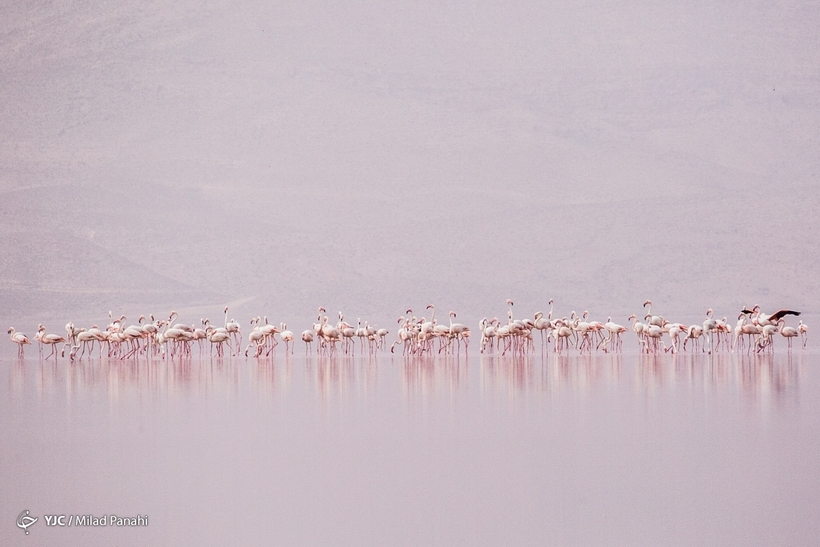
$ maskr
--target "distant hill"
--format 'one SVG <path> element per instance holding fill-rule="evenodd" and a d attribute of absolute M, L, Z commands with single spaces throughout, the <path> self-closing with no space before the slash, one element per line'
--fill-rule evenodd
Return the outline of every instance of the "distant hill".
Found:
<path fill-rule="evenodd" d="M 366 5 L 315 12 L 314 7 L 225 2 L 85 5 L 36 2 L 7 6 L 0 21 L 0 322 L 103 320 L 109 310 L 131 315 L 187 310 L 186 322 L 219 315 L 226 303 L 239 321 L 265 314 L 298 330 L 309 326 L 319 306 L 393 327 L 399 314 L 434 303 L 473 325 L 483 316 L 504 315 L 507 297 L 527 316 L 554 298 L 560 315 L 587 309 L 596 317 L 637 312 L 648 297 L 666 314 L 700 317 L 708 306 L 729 317 L 744 303 L 818 311 L 820 179 L 820 80 L 816 33 L 820 17 L 808 2 L 771 6 L 659 6 L 647 11 L 595 5 L 458 9 L 448 5 L 395 4 L 388 12 Z"/>

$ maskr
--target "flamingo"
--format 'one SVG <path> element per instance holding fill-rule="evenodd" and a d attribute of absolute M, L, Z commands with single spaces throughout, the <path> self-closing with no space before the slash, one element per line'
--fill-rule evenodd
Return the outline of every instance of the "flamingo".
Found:
<path fill-rule="evenodd" d="M 370 353 L 373 351 L 373 344 L 376 339 L 377 334 L 377 330 L 374 326 L 370 325 L 368 321 L 365 321 L 365 326 L 364 326 L 367 336 Z"/>
<path fill-rule="evenodd" d="M 713 312 L 712 308 L 709 308 L 706 313 L 707 317 L 703 323 L 703 333 L 706 339 L 706 345 L 709 346 L 708 353 L 711 354 L 714 350 L 714 346 L 712 337 L 712 333 L 716 331 L 718 325 L 716 321 L 712 318 Z"/>
<path fill-rule="evenodd" d="M 268 345 L 270 340 L 270 347 L 266 353 L 266 357 L 273 351 L 278 344 L 276 340 L 275 335 L 280 332 L 281 328 L 268 323 L 268 316 L 264 316 L 265 324 L 259 327 L 262 331 L 263 334 L 262 343 L 263 348 Z"/>
<path fill-rule="evenodd" d="M 534 316 L 533 327 L 540 332 L 542 352 L 546 349 L 548 349 L 549 337 L 549 332 L 551 328 L 551 321 L 548 319 L 543 317 L 543 312 L 538 311 Z"/>
<path fill-rule="evenodd" d="M 576 347 L 583 353 L 585 347 L 591 354 L 591 347 L 592 341 L 590 334 L 592 331 L 592 324 L 586 320 L 590 313 L 585 309 L 581 317 L 576 320 L 572 327 L 576 335 Z M 580 332 L 581 341 L 579 346 L 578 344 L 578 336 Z"/>
<path fill-rule="evenodd" d="M 746 323 L 741 326 L 741 335 L 747 337 L 748 348 L 747 353 L 750 353 L 754 342 L 754 338 L 761 335 L 764 327 L 751 323 Z"/>
<path fill-rule="evenodd" d="M 398 324 L 401 325 L 398 330 L 397 333 L 398 340 L 391 344 L 390 349 L 391 353 L 394 353 L 394 349 L 396 345 L 401 344 L 403 347 L 402 355 L 406 354 L 409 348 L 411 336 L 408 326 L 408 319 L 403 316 L 398 318 Z"/>
<path fill-rule="evenodd" d="M 644 307 L 649 306 L 649 310 L 647 312 L 645 319 L 649 318 L 648 324 L 657 326 L 662 327 L 663 323 L 663 317 L 659 316 L 652 316 L 652 307 L 653 305 L 651 301 L 647 299 L 643 305 Z"/>
<path fill-rule="evenodd" d="M 250 348 L 255 345 L 254 357 L 259 357 L 263 349 L 263 342 L 265 338 L 265 332 L 258 324 L 262 318 L 256 317 L 251 320 L 250 324 L 254 326 L 249 334 L 249 343 L 245 350 L 245 356 L 247 356 Z"/>
<path fill-rule="evenodd" d="M 785 325 L 785 320 L 781 319 L 777 322 L 780 327 L 779 331 L 781 335 L 787 339 L 788 345 L 788 350 L 791 351 L 792 349 L 792 338 L 799 336 L 798 328 L 793 327 Z"/>
<path fill-rule="evenodd" d="M 747 319 L 747 315 L 742 313 L 738 315 L 738 320 L 734 329 L 734 336 L 731 348 L 731 352 L 734 353 L 737 346 L 738 341 L 740 341 L 742 346 L 742 339 L 740 338 L 742 335 L 742 329 Z"/>
<path fill-rule="evenodd" d="M 321 348 L 324 344 L 324 338 L 322 332 L 322 315 L 326 310 L 322 307 L 318 307 L 317 322 L 313 324 L 313 330 L 316 337 L 319 338 L 319 344 L 317 347 L 317 352 L 318 354 Z"/>
<path fill-rule="evenodd" d="M 469 328 L 467 326 L 460 323 L 453 323 L 453 320 L 456 316 L 456 312 L 451 310 L 449 314 L 450 320 L 449 332 L 451 336 L 455 337 L 458 349 L 460 346 L 460 340 L 464 340 L 465 334 L 469 332 Z"/>
<path fill-rule="evenodd" d="M 773 352 L 774 335 L 778 330 L 778 325 L 769 323 L 761 327 L 761 332 L 756 343 L 758 353 L 768 347 L 770 352 Z"/>
<path fill-rule="evenodd" d="M 72 343 L 76 341 L 77 333 L 87 330 L 85 329 L 79 329 L 75 328 L 73 322 L 67 323 L 65 328 L 67 335 L 67 340 Z"/>
<path fill-rule="evenodd" d="M 213 355 L 213 346 L 216 346 L 217 354 L 218 357 L 224 357 L 224 352 L 223 345 L 227 343 L 233 355 L 233 350 L 230 343 L 230 334 L 225 331 L 211 327 L 208 328 L 210 329 L 205 332 L 208 340 L 211 344 L 211 355 Z"/>
<path fill-rule="evenodd" d="M 124 357 L 125 358 L 135 355 L 138 350 L 140 349 L 139 340 L 147 335 L 146 331 L 141 327 L 141 323 L 144 318 L 142 315 L 139 320 L 140 325 L 131 325 L 125 328 L 120 331 L 123 336 L 124 340 L 131 344 L 132 348 Z"/>
<path fill-rule="evenodd" d="M 62 336 L 54 334 L 47 334 L 44 326 L 39 324 L 37 339 L 43 344 L 47 344 L 52 346 L 52 352 L 45 358 L 47 359 L 53 355 L 56 362 L 57 356 L 56 345 L 66 343 L 66 339 Z"/>
<path fill-rule="evenodd" d="M 325 341 L 330 343 L 331 345 L 329 352 L 332 354 L 335 350 L 336 344 L 341 338 L 341 332 L 335 327 L 331 325 L 328 325 L 328 317 L 324 316 L 322 320 L 322 324 L 321 329 L 322 335 Z"/>
<path fill-rule="evenodd" d="M 32 345 L 26 334 L 16 332 L 14 327 L 10 327 L 7 332 L 10 336 L 11 341 L 18 344 L 18 358 L 24 358 L 24 345 Z"/>
<path fill-rule="evenodd" d="M 693 325 L 688 328 L 686 337 L 684 340 L 684 352 L 686 349 L 686 343 L 691 339 L 696 351 L 697 351 L 699 340 L 703 332 L 703 327 L 699 325 Z"/>
<path fill-rule="evenodd" d="M 741 313 L 747 313 L 753 316 L 753 320 L 760 326 L 772 325 L 776 325 L 779 319 L 785 317 L 785 315 L 793 315 L 797 316 L 801 315 L 802 312 L 785 309 L 781 309 L 772 314 L 764 314 L 760 309 L 760 305 L 755 305 L 752 310 L 743 309 Z"/>
<path fill-rule="evenodd" d="M 489 344 L 491 352 L 494 348 L 494 341 L 497 337 L 498 325 L 498 319 L 494 318 L 488 321 L 486 317 L 480 323 L 482 339 L 481 337 L 480 352 L 483 353 Z"/>
<path fill-rule="evenodd" d="M 353 332 L 342 332 L 343 336 L 345 336 L 351 339 L 355 335 L 359 340 L 360 346 L 360 350 L 363 354 L 364 345 L 364 341 L 368 336 L 367 328 L 361 325 L 361 318 L 357 318 L 357 327 L 354 331 L 350 326 L 348 330 Z M 353 343 L 354 349 L 355 347 L 355 343 Z"/>
<path fill-rule="evenodd" d="M 301 334 L 301 338 L 304 343 L 305 341 L 306 347 L 306 355 L 309 351 L 311 345 L 314 339 L 314 331 L 310 330 L 304 330 Z"/>
<path fill-rule="evenodd" d="M 658 349 L 658 344 L 660 343 L 662 348 L 666 351 L 665 345 L 662 339 L 663 333 L 663 328 L 657 325 L 651 324 L 644 330 L 645 337 L 647 340 L 645 341 L 647 352 L 657 353 Z"/>
<path fill-rule="evenodd" d="M 294 337 L 293 332 L 287 329 L 286 323 L 281 323 L 281 329 L 280 336 L 285 343 L 285 351 L 286 355 L 287 353 L 289 346 L 292 354 L 293 352 L 293 341 Z"/>
<path fill-rule="evenodd" d="M 425 334 L 431 334 L 436 324 L 435 319 L 435 308 L 434 304 L 431 304 L 426 307 L 432 310 L 432 312 L 430 321 L 422 321 L 421 332 Z"/>
<path fill-rule="evenodd" d="M 377 349 L 383 349 L 386 337 L 389 333 L 389 330 L 385 328 L 380 328 L 375 332 L 378 337 L 377 345 Z"/>
<path fill-rule="evenodd" d="M 89 356 L 93 350 L 94 341 L 98 340 L 97 336 L 93 333 L 88 331 L 78 332 L 76 336 L 77 345 L 71 347 L 69 358 L 73 361 L 77 351 L 81 348 L 83 349 L 80 355 L 81 359 L 90 343 L 91 347 L 89 351 Z M 64 355 L 64 347 L 61 355 Z"/>
<path fill-rule="evenodd" d="M 205 319 L 200 320 L 201 327 L 195 328 L 193 333 L 194 339 L 198 342 L 200 357 L 202 353 L 202 340 L 207 340 L 208 332 L 207 334 Z M 147 340 L 150 341 L 151 335 L 147 329 L 145 329 Z M 146 342 L 146 351 L 147 351 L 149 342 Z"/>
<path fill-rule="evenodd" d="M 565 317 L 560 320 L 556 320 L 556 326 L 555 335 L 556 339 L 554 351 L 560 354 L 564 346 L 565 345 L 569 346 L 569 338 L 572 334 L 573 330 L 568 327 L 567 318 Z"/>
<path fill-rule="evenodd" d="M 609 337 L 607 340 L 608 344 L 613 351 L 620 351 L 622 347 L 622 340 L 621 335 L 628 330 L 626 327 L 612 322 L 611 317 L 608 317 L 606 323 L 604 323 L 604 327 L 609 333 Z M 613 334 L 616 338 L 613 342 L 612 340 Z"/>
<path fill-rule="evenodd" d="M 799 320 L 798 330 L 801 336 L 802 344 L 802 348 L 805 349 L 806 347 L 807 341 L 808 325 L 804 324 L 802 320 Z"/>
<path fill-rule="evenodd" d="M 628 317 L 628 321 L 632 321 L 632 329 L 635 333 L 642 351 L 646 349 L 644 342 L 644 329 L 649 326 L 638 321 L 636 314 L 632 314 Z"/>
<path fill-rule="evenodd" d="M 228 320 L 228 306 L 224 307 L 225 320 L 224 327 L 231 336 L 235 343 L 237 348 L 241 347 L 242 338 L 240 325 L 234 319 Z"/>

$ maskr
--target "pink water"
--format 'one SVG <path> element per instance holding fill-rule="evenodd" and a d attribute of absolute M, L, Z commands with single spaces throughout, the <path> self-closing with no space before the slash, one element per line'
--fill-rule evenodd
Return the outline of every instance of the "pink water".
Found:
<path fill-rule="evenodd" d="M 140 363 L 96 359 L 72 364 L 10 359 L 0 360 L 0 545 L 597 545 L 816 545 L 820 534 L 820 355 L 786 350 L 776 356 L 622 356 L 440 359 L 279 357 L 266 361 L 238 359 Z M 113 515 L 148 515 L 147 527 L 47 527 L 44 515 Z M 25 532 L 14 523 L 25 509 L 40 519 Z"/>

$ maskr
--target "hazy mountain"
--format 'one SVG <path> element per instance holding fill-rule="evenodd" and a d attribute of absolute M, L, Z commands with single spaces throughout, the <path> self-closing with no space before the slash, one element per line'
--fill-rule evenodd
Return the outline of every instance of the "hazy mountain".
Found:
<path fill-rule="evenodd" d="M 742 304 L 760 303 L 766 310 L 785 305 L 816 311 L 818 284 L 820 129 L 820 5 L 810 2 L 715 5 L 710 2 L 564 5 L 538 4 L 342 3 L 142 3 L 138 6 L 76 2 L 29 2 L 0 8 L 0 287 L 0 321 L 30 326 L 38 321 L 105 320 L 108 310 L 133 315 L 182 310 L 186 321 L 218 316 L 227 302 L 238 320 L 263 313 L 298 330 L 309 325 L 319 305 L 389 325 L 409 306 L 457 310 L 464 323 L 503 313 L 508 296 L 527 315 L 554 297 L 560 314 L 587 308 L 597 317 L 634 312 L 649 297 L 668 315 L 701 316 L 708 305 L 729 316 Z"/>

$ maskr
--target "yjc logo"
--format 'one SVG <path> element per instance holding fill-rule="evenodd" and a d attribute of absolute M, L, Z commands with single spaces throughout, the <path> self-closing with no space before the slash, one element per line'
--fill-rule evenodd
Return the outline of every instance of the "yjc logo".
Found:
<path fill-rule="evenodd" d="M 17 519 L 17 526 L 25 531 L 25 534 L 28 535 L 29 533 L 28 527 L 34 524 L 39 518 L 30 516 L 28 510 L 23 510 L 20 514 Z"/>

